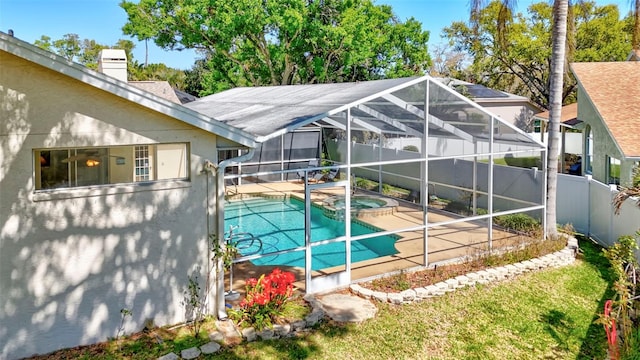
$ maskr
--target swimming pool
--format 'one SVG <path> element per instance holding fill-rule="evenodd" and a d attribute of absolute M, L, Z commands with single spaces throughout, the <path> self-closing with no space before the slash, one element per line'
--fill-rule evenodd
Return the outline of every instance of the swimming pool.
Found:
<path fill-rule="evenodd" d="M 259 250 L 258 254 L 266 254 L 304 246 L 305 231 L 304 226 L 304 203 L 296 198 L 286 199 L 252 198 L 228 201 L 225 205 L 225 230 L 231 226 L 238 227 L 237 232 L 248 232 L 261 239 L 262 249 L 248 247 L 239 250 L 242 255 L 252 254 Z M 385 235 L 351 242 L 351 263 L 394 254 L 398 252 L 394 246 L 398 237 Z M 322 208 L 311 206 L 311 238 L 313 242 L 336 238 L 344 235 L 344 223 L 325 216 Z M 312 269 L 317 270 L 345 264 L 345 242 L 339 242 L 312 247 Z M 305 254 L 303 250 L 289 253 L 262 257 L 251 261 L 256 265 L 283 265 L 305 267 Z M 353 236 L 373 233 L 375 228 L 366 226 L 355 220 L 351 224 L 351 232 Z"/>

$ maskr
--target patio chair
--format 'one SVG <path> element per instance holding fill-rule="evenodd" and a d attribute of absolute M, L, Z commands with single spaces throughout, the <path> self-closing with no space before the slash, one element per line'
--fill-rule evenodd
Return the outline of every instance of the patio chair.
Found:
<path fill-rule="evenodd" d="M 327 174 L 325 174 L 321 172 L 317 172 L 313 174 L 315 175 L 309 177 L 309 181 L 316 182 L 316 183 L 324 179 L 326 175 Z"/>
<path fill-rule="evenodd" d="M 315 174 L 316 176 L 317 171 L 309 171 L 307 172 L 302 169 L 298 171 L 297 170 L 297 175 L 300 180 L 303 181 L 305 177 L 307 173 L 310 178 L 312 178 Z M 315 168 L 319 166 L 319 160 L 317 159 L 313 159 L 309 161 L 307 168 Z"/>
<path fill-rule="evenodd" d="M 336 181 L 334 180 L 338 177 L 340 169 L 331 169 L 327 175 L 326 173 L 326 181 Z"/>

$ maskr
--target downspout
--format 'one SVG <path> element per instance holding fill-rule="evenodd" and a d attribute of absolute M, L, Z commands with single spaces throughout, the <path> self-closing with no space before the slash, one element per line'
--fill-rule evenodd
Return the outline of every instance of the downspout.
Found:
<path fill-rule="evenodd" d="M 252 158 L 255 152 L 255 148 L 250 148 L 248 153 L 237 157 L 224 160 L 216 165 L 211 163 L 210 166 L 216 170 L 216 239 L 221 247 L 226 246 L 224 232 L 224 204 L 225 188 L 224 175 L 226 167 L 232 164 L 243 162 Z M 224 274 L 224 265 L 221 259 L 216 259 L 216 307 L 218 319 L 223 320 L 228 318 L 225 305 Z"/>

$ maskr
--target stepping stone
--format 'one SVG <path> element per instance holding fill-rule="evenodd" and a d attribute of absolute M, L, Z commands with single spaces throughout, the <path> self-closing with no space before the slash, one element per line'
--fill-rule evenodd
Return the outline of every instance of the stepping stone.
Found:
<path fill-rule="evenodd" d="M 158 358 L 157 360 L 176 360 L 180 359 L 180 357 L 174 353 L 172 352 Z"/>
<path fill-rule="evenodd" d="M 197 347 L 193 347 L 181 351 L 181 357 L 184 359 L 194 359 L 201 355 L 201 351 Z"/>
<path fill-rule="evenodd" d="M 219 332 L 223 333 L 225 344 L 237 344 L 242 342 L 242 335 L 240 334 L 231 320 L 216 320 L 216 326 Z"/>
<path fill-rule="evenodd" d="M 362 298 L 357 296 L 342 294 L 331 294 L 318 299 L 323 309 L 327 316 L 336 321 L 343 322 L 360 322 L 374 317 L 377 312 L 377 307 L 368 300 Z"/>
<path fill-rule="evenodd" d="M 206 344 L 201 346 L 200 349 L 201 350 L 203 354 L 211 354 L 215 353 L 219 351 L 221 347 L 218 343 L 214 342 L 210 342 Z"/>

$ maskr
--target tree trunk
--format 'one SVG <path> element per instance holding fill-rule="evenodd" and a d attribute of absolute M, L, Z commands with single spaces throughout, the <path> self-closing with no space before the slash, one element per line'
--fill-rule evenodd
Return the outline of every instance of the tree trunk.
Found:
<path fill-rule="evenodd" d="M 633 9 L 632 9 L 634 17 L 634 21 L 632 37 L 632 50 L 640 50 L 640 0 L 635 0 L 633 4 Z"/>
<path fill-rule="evenodd" d="M 551 65 L 550 74 L 549 117 L 548 149 L 547 154 L 547 187 L 546 234 L 548 238 L 553 238 L 558 235 L 557 231 L 556 200 L 560 130 L 563 85 L 567 28 L 568 0 L 555 0 L 554 4 Z"/>

